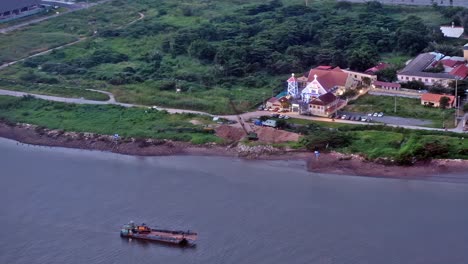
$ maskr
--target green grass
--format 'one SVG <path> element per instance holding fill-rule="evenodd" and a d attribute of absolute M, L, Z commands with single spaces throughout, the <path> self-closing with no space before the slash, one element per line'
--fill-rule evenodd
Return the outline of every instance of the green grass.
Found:
<path fill-rule="evenodd" d="M 432 108 L 421 105 L 420 99 L 396 97 L 396 114 L 394 111 L 395 101 L 395 97 L 389 96 L 384 96 L 364 95 L 358 99 L 349 103 L 343 110 L 346 111 L 362 113 L 379 112 L 383 112 L 387 115 L 395 116 L 428 120 L 432 121 L 431 127 L 441 128 L 444 123 L 447 128 L 453 127 L 454 119 L 454 109 L 448 109 L 444 110 L 437 108 Z"/>
<path fill-rule="evenodd" d="M 462 139 L 461 135 L 457 134 L 449 134 L 433 133 L 425 131 L 419 131 L 401 130 L 401 132 L 374 130 L 368 130 L 364 131 L 354 131 L 348 132 L 348 136 L 352 138 L 350 146 L 336 149 L 346 153 L 359 153 L 370 159 L 382 158 L 399 159 L 406 156 L 410 157 L 425 155 L 432 158 L 437 158 L 468 159 L 468 139 Z M 421 150 L 427 144 L 437 144 L 447 149 L 442 153 L 432 152 L 426 149 L 427 154 Z"/>
<path fill-rule="evenodd" d="M 53 129 L 60 129 L 65 131 L 84 132 L 112 135 L 116 133 L 124 137 L 167 139 L 181 141 L 187 141 L 197 144 L 201 144 L 209 142 L 222 142 L 222 140 L 214 135 L 203 130 L 203 125 L 194 125 L 189 121 L 197 120 L 203 123 L 208 123 L 210 118 L 208 117 L 190 114 L 169 114 L 163 111 L 152 111 L 141 108 L 126 108 L 118 106 L 99 105 L 80 105 L 51 102 L 26 97 L 22 98 L 17 98 L 5 96 L 0 96 L 0 117 L 11 122 L 27 123 L 41 126 Z"/>

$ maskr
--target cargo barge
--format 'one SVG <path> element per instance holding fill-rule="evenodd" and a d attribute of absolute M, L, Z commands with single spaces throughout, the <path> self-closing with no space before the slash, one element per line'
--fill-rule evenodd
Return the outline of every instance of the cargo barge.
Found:
<path fill-rule="evenodd" d="M 137 225 L 131 222 L 123 226 L 120 232 L 121 237 L 138 239 L 154 241 L 173 244 L 184 246 L 187 245 L 194 245 L 197 238 L 197 233 L 189 231 L 176 231 L 160 229 L 156 229 L 148 227 L 144 223 L 140 225 Z"/>

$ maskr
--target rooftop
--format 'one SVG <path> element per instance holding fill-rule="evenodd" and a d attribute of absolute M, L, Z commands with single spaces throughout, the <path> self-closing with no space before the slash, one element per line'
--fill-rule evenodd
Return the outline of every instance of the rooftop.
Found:
<path fill-rule="evenodd" d="M 441 26 L 440 29 L 445 37 L 456 38 L 458 38 L 462 36 L 464 32 L 464 28 L 463 27 L 447 26 Z"/>
<path fill-rule="evenodd" d="M 312 82 L 317 75 L 317 80 L 322 86 L 325 90 L 329 91 L 336 86 L 346 86 L 346 82 L 348 78 L 348 74 L 342 70 L 338 67 L 333 68 L 330 66 L 320 66 L 309 71 L 308 78 L 308 82 Z"/>
<path fill-rule="evenodd" d="M 449 100 L 449 104 L 452 105 L 455 99 L 455 97 L 451 95 L 441 94 L 425 93 L 421 95 L 421 100 L 426 101 L 432 102 L 436 102 L 438 103 L 442 97 L 447 97 L 451 100 Z"/>
<path fill-rule="evenodd" d="M 20 9 L 24 7 L 35 5 L 39 5 L 41 1 L 37 0 L 1 0 L 0 3 L 0 13 L 1 13 L 14 10 L 16 9 Z"/>
<path fill-rule="evenodd" d="M 385 82 L 379 81 L 375 81 L 372 83 L 376 86 L 381 86 L 390 87 L 399 88 L 402 86 L 398 83 Z"/>

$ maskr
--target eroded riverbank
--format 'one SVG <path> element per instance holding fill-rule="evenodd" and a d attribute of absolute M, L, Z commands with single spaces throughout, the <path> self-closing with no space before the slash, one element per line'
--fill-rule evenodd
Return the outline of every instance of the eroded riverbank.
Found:
<path fill-rule="evenodd" d="M 412 177 L 422 178 L 444 174 L 465 172 L 468 168 L 468 160 L 434 160 L 427 162 L 419 162 L 412 166 L 391 166 L 368 161 L 357 155 L 347 155 L 334 152 L 322 153 L 318 159 L 314 157 L 312 152 L 281 149 L 266 145 L 254 146 L 249 146 L 241 144 L 222 145 L 214 144 L 194 145 L 189 143 L 164 140 L 138 139 L 131 139 L 115 141 L 112 136 L 91 134 L 92 133 L 78 133 L 49 130 L 26 124 L 13 124 L 0 123 L 0 137 L 11 139 L 23 143 L 35 145 L 104 151 L 128 155 L 143 156 L 195 155 L 237 157 L 249 159 L 278 160 L 302 160 L 306 162 L 306 167 L 310 172 L 346 175 L 381 177 Z"/>

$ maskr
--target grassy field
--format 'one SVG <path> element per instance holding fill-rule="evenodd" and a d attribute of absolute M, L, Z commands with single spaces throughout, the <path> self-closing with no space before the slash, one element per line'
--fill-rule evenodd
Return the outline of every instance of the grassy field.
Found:
<path fill-rule="evenodd" d="M 102 93 L 96 92 L 74 87 L 75 88 L 70 88 L 64 85 L 62 86 L 51 85 L 38 83 L 25 85 L 18 81 L 13 82 L 0 79 L 0 89 L 5 89 L 9 90 L 26 92 L 36 94 L 49 95 L 62 97 L 75 98 L 82 98 L 90 100 L 105 101 L 110 99 L 108 95 Z"/>
<path fill-rule="evenodd" d="M 395 101 L 395 97 L 389 96 L 383 96 L 365 95 L 356 100 L 349 103 L 343 110 L 352 112 L 363 113 L 383 112 L 387 115 L 395 116 L 428 120 L 432 121 L 431 127 L 442 128 L 444 123 L 447 128 L 453 127 L 454 123 L 454 109 L 448 109 L 444 110 L 437 108 L 432 108 L 421 105 L 419 99 L 396 97 L 396 114 L 394 111 Z"/>
<path fill-rule="evenodd" d="M 383 33 L 382 25 L 372 21 L 381 19 L 390 25 L 390 31 L 395 31 L 398 26 L 398 21 L 410 15 L 415 15 L 423 19 L 429 25 L 443 21 L 443 17 L 437 10 L 424 7 L 386 7 L 380 12 L 369 11 L 365 5 L 354 5 L 349 9 L 337 10 L 335 1 L 311 1 L 306 9 L 302 0 L 281 1 L 245 0 L 228 1 L 224 0 L 190 0 L 179 2 L 164 0 L 115 0 L 108 3 L 62 16 L 4 35 L 0 39 L 0 64 L 11 61 L 88 36 L 87 40 L 59 51 L 33 59 L 29 66 L 22 64 L 14 67 L 12 71 L 5 70 L 0 72 L 0 78 L 19 78 L 28 71 L 57 78 L 60 82 L 52 85 L 57 89 L 42 89 L 43 93 L 59 94 L 62 87 L 82 89 L 87 88 L 101 89 L 113 92 L 120 102 L 194 109 L 220 114 L 233 113 L 227 103 L 230 97 L 241 111 L 247 111 L 284 88 L 284 81 L 291 72 L 302 72 L 317 64 L 338 64 L 330 59 L 336 51 L 345 57 L 365 41 L 386 51 L 391 45 L 383 41 L 377 43 Z M 73 70 L 65 73 L 59 69 L 45 71 L 43 65 L 50 63 L 63 65 Z M 382 51 L 389 60 L 401 61 L 407 55 Z M 101 51 L 107 51 L 108 58 L 101 61 L 92 61 Z M 29 89 L 30 84 L 17 84 L 12 90 Z M 315 21 L 311 28 L 302 29 L 303 21 Z M 145 19 L 128 24 L 140 17 L 140 12 L 145 15 Z M 126 57 L 123 59 L 107 60 L 114 55 Z M 306 50 L 304 54 L 297 52 L 301 49 Z M 344 28 L 343 21 L 349 24 Z"/>
<path fill-rule="evenodd" d="M 141 108 L 127 108 L 116 106 L 78 105 L 44 101 L 27 97 L 19 98 L 4 96 L 0 96 L 0 117 L 12 122 L 16 122 L 33 124 L 53 129 L 60 129 L 66 131 L 98 133 L 99 134 L 112 135 L 116 133 L 124 137 L 148 138 L 161 139 L 168 139 L 180 141 L 187 141 L 197 144 L 201 144 L 209 142 L 222 142 L 222 140 L 214 135 L 204 130 L 202 124 L 207 124 L 211 122 L 209 117 L 190 114 L 169 114 L 163 111 L 154 111 Z M 201 125 L 194 125 L 195 121 Z"/>

